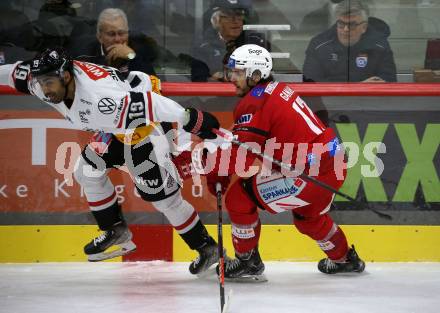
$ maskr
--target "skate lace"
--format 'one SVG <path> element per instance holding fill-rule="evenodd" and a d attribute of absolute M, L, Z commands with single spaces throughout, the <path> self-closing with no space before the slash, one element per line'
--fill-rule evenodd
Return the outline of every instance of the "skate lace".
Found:
<path fill-rule="evenodd" d="M 198 256 L 197 256 L 196 260 L 195 258 L 193 265 L 194 263 L 194 267 L 197 267 L 201 261 L 201 259 L 202 259 L 200 255 Z"/>
<path fill-rule="evenodd" d="M 94 244 L 97 245 L 95 244 L 100 243 L 106 239 L 108 235 L 108 232 L 107 231 L 103 233 L 102 234 L 95 238 L 94 239 Z"/>
<path fill-rule="evenodd" d="M 327 258 L 324 262 L 324 267 L 325 265 L 326 270 L 332 270 L 337 269 L 338 265 L 334 262 L 331 260 Z"/>
<path fill-rule="evenodd" d="M 226 271 L 233 271 L 239 267 L 241 262 L 239 259 L 234 259 L 227 262 L 226 261 L 225 267 Z"/>

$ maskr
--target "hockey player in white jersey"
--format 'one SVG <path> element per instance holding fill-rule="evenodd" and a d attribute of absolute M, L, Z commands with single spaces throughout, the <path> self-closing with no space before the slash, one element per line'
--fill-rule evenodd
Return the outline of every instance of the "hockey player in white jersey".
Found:
<path fill-rule="evenodd" d="M 127 79 L 121 79 L 115 69 L 94 64 L 72 60 L 61 48 L 46 50 L 34 59 L 30 61 L 0 66 L 0 83 L 12 87 L 21 92 L 31 94 L 36 96 L 53 107 L 59 112 L 79 130 L 100 131 L 116 134 L 125 134 L 126 130 L 130 128 L 130 123 L 139 118 L 145 119 L 145 126 L 152 122 L 177 122 L 184 130 L 195 134 L 204 139 L 217 137 L 210 131 L 220 126 L 214 115 L 191 108 L 185 109 L 176 102 L 170 99 L 146 90 L 146 86 L 149 82 L 148 75 L 141 72 L 131 72 Z"/>
<path fill-rule="evenodd" d="M 93 144 L 86 147 L 78 161 L 75 177 L 83 187 L 92 212 L 103 234 L 84 247 L 90 261 L 97 261 L 125 254 L 135 249 L 131 234 L 123 218 L 112 183 L 107 176 L 108 168 L 124 165 L 125 160 L 120 157 L 123 145 L 116 143 L 110 146 L 110 141 L 117 137 L 122 138 L 129 129 L 131 138 L 140 137 L 133 143 L 138 143 L 152 131 L 159 132 L 163 131 L 160 125 L 152 122 L 164 121 L 177 123 L 183 125 L 183 129 L 196 134 L 202 138 L 215 138 L 210 129 L 219 127 L 218 121 L 211 114 L 190 108 L 186 110 L 172 100 L 151 92 L 151 83 L 148 75 L 140 72 L 131 72 L 126 79 L 115 69 L 84 62 L 72 61 L 61 48 L 47 50 L 31 61 L 18 63 L 11 65 L 0 66 L 0 84 L 7 84 L 22 92 L 34 95 L 51 105 L 79 129 L 108 132 L 94 135 Z M 216 262 L 216 243 L 208 234 L 192 205 L 182 198 L 179 187 L 173 176 L 159 164 L 170 159 L 169 146 L 165 144 L 159 149 L 154 148 L 155 160 L 146 172 L 134 177 L 137 189 L 141 197 L 147 201 L 152 201 L 154 207 L 164 213 L 174 227 L 191 249 L 196 249 L 200 255 L 190 266 L 190 273 L 197 274 Z M 149 142 L 145 142 L 129 149 L 134 167 L 143 161 L 138 157 L 151 155 L 154 146 Z M 156 188 L 154 193 L 151 188 L 144 189 L 142 185 L 146 176 L 157 180 L 162 188 Z M 102 175 L 87 175 L 84 169 L 88 164 L 103 171 Z M 98 149 L 105 146 L 117 152 L 106 154 Z M 105 251 L 114 245 L 119 245 L 120 249 L 109 253 Z"/>

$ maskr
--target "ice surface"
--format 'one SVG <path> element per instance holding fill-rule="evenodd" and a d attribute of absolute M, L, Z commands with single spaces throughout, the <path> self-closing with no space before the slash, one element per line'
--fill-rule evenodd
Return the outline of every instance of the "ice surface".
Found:
<path fill-rule="evenodd" d="M 0 313 L 114 313 L 118 312 L 135 313 L 161 312 L 168 313 L 201 313 L 220 312 L 219 287 L 213 271 L 210 276 L 203 278 L 194 277 L 187 271 L 188 263 L 157 262 L 121 263 L 60 263 L 26 264 L 0 264 Z M 269 282 L 256 284 L 230 283 L 226 281 L 226 294 L 233 288 L 230 309 L 230 313 L 258 313 L 262 312 L 291 313 L 337 313 L 436 313 L 440 312 L 440 263 L 368 263 L 366 272 L 360 275 L 325 275 L 318 272 L 314 263 L 266 262 L 266 272 Z"/>

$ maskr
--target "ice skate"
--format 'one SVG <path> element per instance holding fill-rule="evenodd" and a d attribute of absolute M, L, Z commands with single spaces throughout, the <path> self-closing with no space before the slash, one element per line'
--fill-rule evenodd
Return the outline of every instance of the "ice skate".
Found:
<path fill-rule="evenodd" d="M 207 271 L 213 264 L 218 263 L 219 259 L 218 252 L 218 246 L 216 242 L 212 239 L 211 241 L 200 248 L 195 250 L 198 250 L 199 255 L 195 260 L 190 263 L 189 269 L 190 273 L 195 275 L 199 275 Z"/>
<path fill-rule="evenodd" d="M 335 262 L 328 258 L 322 259 L 318 264 L 318 268 L 322 273 L 329 274 L 344 273 L 348 273 L 352 272 L 359 273 L 363 272 L 365 268 L 365 263 L 359 257 L 355 249 L 354 245 L 352 245 L 347 254 L 347 258 L 345 262 Z"/>
<path fill-rule="evenodd" d="M 263 274 L 265 267 L 263 263 L 259 254 L 258 249 L 255 248 L 249 252 L 243 255 L 238 256 L 238 254 L 236 259 L 231 259 L 225 260 L 225 279 L 230 281 L 245 282 L 263 282 L 267 281 L 267 277 Z M 217 267 L 217 275 L 219 272 L 218 265 Z"/>
<path fill-rule="evenodd" d="M 109 259 L 124 255 L 136 250 L 136 246 L 132 240 L 132 234 L 125 223 L 113 227 L 113 228 L 104 232 L 100 235 L 94 239 L 84 247 L 84 252 L 88 257 L 88 261 L 95 262 Z"/>

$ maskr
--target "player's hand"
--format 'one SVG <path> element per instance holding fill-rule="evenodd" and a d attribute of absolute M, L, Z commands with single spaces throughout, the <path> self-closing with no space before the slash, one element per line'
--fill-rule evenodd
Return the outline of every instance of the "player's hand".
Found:
<path fill-rule="evenodd" d="M 127 45 L 125 44 L 116 44 L 109 46 L 107 49 L 107 53 L 106 58 L 109 63 L 113 62 L 117 59 L 123 59 L 127 60 L 128 58 L 128 54 L 130 53 L 134 53 L 134 50 Z"/>
<path fill-rule="evenodd" d="M 209 112 L 201 111 L 193 108 L 189 108 L 185 110 L 188 114 L 188 122 L 182 127 L 186 131 L 195 134 L 203 139 L 215 139 L 216 135 L 211 131 L 214 129 L 219 129 L 220 125 L 216 117 Z"/>
<path fill-rule="evenodd" d="M 210 78 L 210 80 L 215 81 L 225 81 L 224 78 L 224 73 L 222 72 L 215 72 Z"/>

